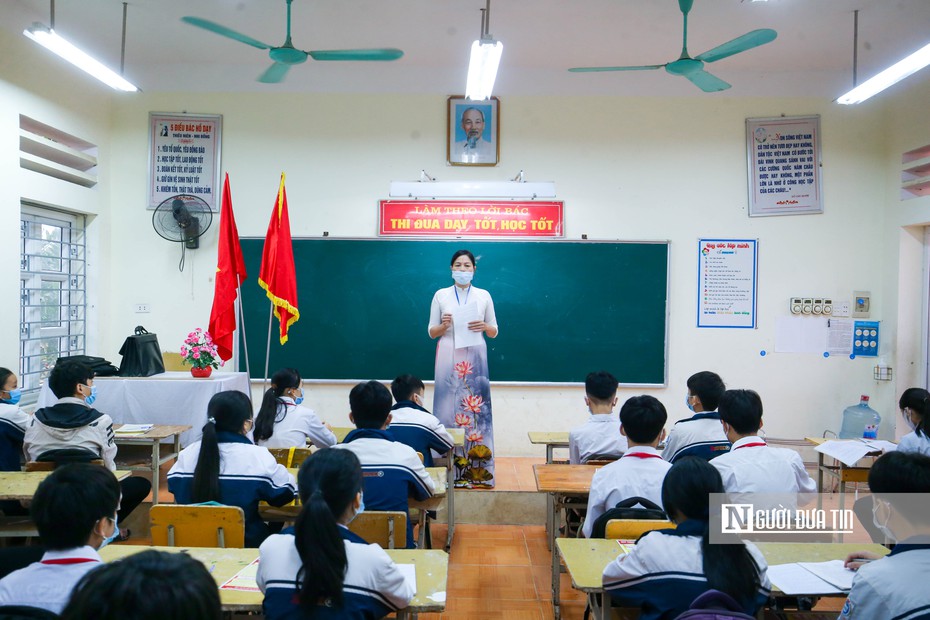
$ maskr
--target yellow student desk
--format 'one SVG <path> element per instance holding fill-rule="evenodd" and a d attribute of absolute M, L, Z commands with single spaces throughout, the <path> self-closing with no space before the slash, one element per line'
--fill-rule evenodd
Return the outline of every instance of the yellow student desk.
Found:
<path fill-rule="evenodd" d="M 0 472 L 0 500 L 9 500 L 26 501 L 32 499 L 40 483 L 53 472 L 49 471 L 42 471 L 28 472 L 16 471 L 14 472 Z M 113 472 L 118 481 L 131 475 L 131 471 L 121 470 Z"/>
<path fill-rule="evenodd" d="M 385 550 L 396 564 L 414 564 L 416 572 L 416 595 L 408 607 L 398 613 L 397 618 L 411 618 L 420 613 L 441 612 L 445 609 L 448 556 L 445 552 L 437 550 Z M 232 549 L 208 548 L 157 547 L 115 544 L 100 549 L 100 555 L 105 562 L 115 561 L 140 552 L 152 549 L 167 552 L 184 552 L 203 563 L 211 573 L 218 587 L 227 582 L 241 570 L 252 563 L 258 556 L 259 550 L 255 548 Z M 236 590 L 220 588 L 220 597 L 223 610 L 227 612 L 261 612 L 264 595 L 256 589 Z"/>
<path fill-rule="evenodd" d="M 557 557 L 561 556 L 571 577 L 573 588 L 586 593 L 595 619 L 605 619 L 610 617 L 609 605 L 600 605 L 596 595 L 604 593 L 602 582 L 603 569 L 620 555 L 621 549 L 616 540 L 610 539 L 561 538 L 556 541 L 558 552 Z M 852 551 L 867 550 L 882 555 L 888 554 L 888 549 L 881 545 L 849 543 L 755 543 L 765 558 L 768 565 L 773 565 L 797 562 L 820 562 L 843 559 Z M 558 607 L 555 615 L 558 619 Z"/>

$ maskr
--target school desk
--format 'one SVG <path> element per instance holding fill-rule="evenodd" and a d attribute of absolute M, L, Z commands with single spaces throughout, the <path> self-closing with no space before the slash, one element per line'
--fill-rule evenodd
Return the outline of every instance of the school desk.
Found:
<path fill-rule="evenodd" d="M 189 371 L 179 372 L 167 372 L 149 377 L 94 377 L 94 383 L 97 388 L 97 398 L 94 404 L 95 409 L 110 416 L 115 423 L 178 425 L 191 425 L 192 429 L 182 433 L 181 444 L 186 446 L 200 438 L 202 426 L 206 423 L 207 406 L 212 396 L 219 392 L 234 390 L 250 396 L 251 388 L 247 374 L 243 372 L 215 372 L 208 378 L 193 378 Z M 57 400 L 45 381 L 40 391 L 37 408 L 53 405 Z"/>
<path fill-rule="evenodd" d="M 447 524 L 448 524 L 445 550 L 449 551 L 453 539 L 455 523 L 454 516 L 454 489 L 455 471 L 453 461 L 451 456 L 435 458 L 434 463 L 443 465 L 447 470 L 445 486 L 447 490 L 445 495 L 446 501 Z M 454 446 L 459 447 L 464 447 L 464 437 L 465 433 L 463 428 L 447 428 L 446 430 L 453 438 Z M 336 436 L 337 442 L 342 443 L 349 432 L 354 429 L 350 427 L 333 427 L 332 430 Z"/>
<path fill-rule="evenodd" d="M 448 555 L 441 550 L 385 550 L 396 564 L 414 564 L 416 568 L 417 593 L 407 608 L 398 613 L 398 618 L 410 618 L 422 613 L 443 611 L 445 607 L 448 560 Z M 258 557 L 259 550 L 255 548 L 238 549 L 163 547 L 114 544 L 100 550 L 101 558 L 107 562 L 121 559 L 133 554 L 152 549 L 167 552 L 183 552 L 200 561 L 206 566 L 219 587 Z M 224 589 L 219 591 L 223 610 L 227 612 L 260 612 L 264 595 L 259 591 L 240 591 Z"/>
<path fill-rule="evenodd" d="M 20 501 L 31 500 L 41 482 L 53 472 L 49 471 L 36 471 L 32 472 L 14 471 L 12 472 L 0 472 L 0 500 L 15 500 Z M 131 475 L 130 471 L 124 469 L 113 472 L 119 481 Z"/>
<path fill-rule="evenodd" d="M 586 500 L 594 473 L 601 466 L 587 465 L 573 465 L 548 464 L 544 465 L 534 465 L 534 472 L 538 492 L 546 492 L 549 511 L 549 520 L 553 524 L 548 537 L 549 547 L 552 551 L 552 599 L 556 619 L 560 618 L 559 597 L 559 588 L 561 565 L 555 545 L 558 525 L 561 521 L 561 515 L 567 499 Z"/>
<path fill-rule="evenodd" d="M 15 471 L 13 472 L 0 472 L 0 500 L 7 500 L 24 501 L 32 499 L 39 485 L 52 471 L 39 471 L 31 472 Z M 13 517 L 0 517 L 0 538 L 13 537 L 33 537 L 38 535 L 35 525 L 28 515 Z M 129 476 L 132 472 L 125 470 L 116 470 L 115 474 L 117 479 L 121 480 Z"/>
<path fill-rule="evenodd" d="M 528 435 L 530 443 L 536 445 L 546 445 L 546 464 L 552 464 L 554 460 L 554 448 L 563 448 L 567 449 L 569 446 L 569 432 L 545 432 L 529 431 Z"/>
<path fill-rule="evenodd" d="M 574 588 L 587 594 L 595 620 L 610 617 L 609 605 L 605 606 L 600 604 L 604 591 L 602 583 L 603 569 L 620 555 L 621 549 L 616 540 L 609 539 L 561 538 L 556 541 L 559 556 L 563 559 Z M 756 543 L 769 565 L 797 562 L 820 562 L 844 558 L 853 551 L 866 550 L 882 555 L 888 554 L 888 549 L 881 545 L 848 543 Z"/>
<path fill-rule="evenodd" d="M 157 505 L 159 501 L 159 488 L 160 466 L 176 458 L 180 450 L 181 435 L 192 428 L 188 425 L 155 425 L 148 431 L 142 434 L 122 435 L 118 432 L 123 424 L 114 424 L 115 436 L 115 442 L 119 448 L 117 452 L 117 465 L 123 469 L 150 471 L 152 476 L 152 489 L 153 505 Z M 150 456 L 149 462 L 145 464 L 133 464 L 126 459 L 131 459 L 137 448 L 144 450 L 147 445 Z M 170 448 L 161 449 L 164 440 L 170 440 Z"/>
<path fill-rule="evenodd" d="M 862 483 L 867 481 L 870 467 L 856 466 L 848 466 L 836 459 L 835 465 L 826 465 L 824 461 L 826 455 L 818 451 L 817 481 L 818 495 L 817 508 L 822 509 L 824 486 L 824 473 L 839 481 L 839 509 L 844 510 L 845 500 L 846 482 Z M 816 447 L 825 442 L 827 438 L 807 437 L 805 440 Z M 881 452 L 877 451 L 866 456 L 868 457 L 880 456 Z"/>

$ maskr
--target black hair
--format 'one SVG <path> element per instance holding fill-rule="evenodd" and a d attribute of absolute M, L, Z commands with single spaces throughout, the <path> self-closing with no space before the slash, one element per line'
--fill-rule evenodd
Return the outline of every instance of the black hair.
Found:
<path fill-rule="evenodd" d="M 397 377 L 391 382 L 391 392 L 396 402 L 407 401 L 412 400 L 413 395 L 426 388 L 422 380 L 411 374 L 405 374 Z"/>
<path fill-rule="evenodd" d="M 477 267 L 477 263 L 475 258 L 473 254 L 469 250 L 461 249 L 454 253 L 450 262 L 450 266 L 454 264 L 456 259 L 462 256 L 466 256 L 470 259 L 472 263 L 475 268 Z"/>
<path fill-rule="evenodd" d="M 265 393 L 259 410 L 256 416 L 253 436 L 256 441 L 266 441 L 272 437 L 275 424 L 281 421 L 286 417 L 287 411 L 282 396 L 285 390 L 299 387 L 301 383 L 301 376 L 295 368 L 282 368 L 273 374 L 271 378 L 271 386 Z M 277 417 L 279 406 L 282 412 L 280 419 Z"/>
<path fill-rule="evenodd" d="M 351 390 L 349 396 L 350 408 L 356 428 L 378 429 L 382 428 L 390 412 L 392 404 L 392 396 L 385 386 L 375 380 L 360 383 Z"/>
<path fill-rule="evenodd" d="M 726 390 L 720 400 L 718 410 L 721 420 L 727 423 L 737 434 L 744 435 L 755 433 L 761 428 L 763 412 L 762 402 L 759 394 L 752 390 L 740 389 Z"/>
<path fill-rule="evenodd" d="M 302 562 L 297 578 L 300 585 L 299 596 L 300 606 L 309 611 L 322 602 L 340 608 L 343 602 L 343 585 L 348 563 L 344 544 L 338 529 L 338 522 L 363 488 L 362 468 L 358 457 L 348 449 L 322 448 L 304 461 L 298 473 L 298 489 L 303 507 L 295 522 L 295 544 Z"/>
<path fill-rule="evenodd" d="M 207 414 L 208 420 L 204 426 L 198 460 L 194 470 L 192 489 L 192 504 L 210 501 L 222 502 L 219 478 L 220 468 L 220 454 L 217 433 L 222 432 L 241 434 L 244 422 L 252 417 L 251 404 L 247 395 L 237 391 L 224 391 L 215 394 L 209 401 Z"/>
<path fill-rule="evenodd" d="M 725 592 L 747 607 L 753 607 L 752 602 L 760 585 L 759 568 L 745 544 L 711 544 L 709 538 L 709 526 L 710 494 L 725 492 L 721 477 L 717 469 L 706 460 L 696 457 L 682 457 L 670 468 L 663 482 L 661 496 L 664 509 L 672 517 L 678 519 L 683 518 L 704 522 L 701 544 L 703 572 L 710 588 Z"/>
<path fill-rule="evenodd" d="M 720 376 L 715 373 L 708 371 L 701 371 L 689 377 L 686 384 L 689 392 L 701 400 L 702 408 L 706 411 L 712 411 L 717 410 L 719 401 L 726 389 L 725 385 Z"/>
<path fill-rule="evenodd" d="M 74 463 L 59 467 L 40 483 L 34 495 L 30 508 L 30 514 L 37 527 L 43 545 L 49 550 L 63 550 L 77 548 L 86 545 L 97 523 L 104 518 L 113 519 L 119 507 L 121 491 L 120 486 L 114 474 L 103 466 L 86 463 Z"/>
<path fill-rule="evenodd" d="M 48 380 L 49 387 L 57 398 L 73 397 L 77 390 L 77 386 L 81 384 L 86 385 L 89 380 L 93 379 L 94 375 L 94 371 L 87 365 L 81 362 L 73 361 L 68 361 L 66 358 L 63 362 L 57 363 L 50 373 Z"/>
<path fill-rule="evenodd" d="M 175 620 L 221 620 L 223 614 L 217 585 L 204 564 L 186 554 L 147 550 L 116 561 L 105 563 L 85 575 L 76 585 L 60 618 L 71 620 L 83 620 L 87 618 L 98 620 L 121 620 L 128 617 L 137 620 L 159 620 L 166 617 Z"/>
<path fill-rule="evenodd" d="M 917 435 L 927 437 L 928 434 L 926 426 L 930 421 L 930 392 L 921 388 L 909 388 L 903 392 L 899 400 L 899 406 L 901 410 L 908 408 L 914 411 L 920 416 L 920 420 L 916 425 L 915 431 Z M 0 386 L 3 383 L 2 372 L 0 372 Z"/>
<path fill-rule="evenodd" d="M 3 388 L 10 376 L 15 375 L 12 371 L 4 367 L 0 367 L 0 391 L 4 391 Z"/>
<path fill-rule="evenodd" d="M 927 524 L 928 520 L 925 498 L 930 492 L 930 456 L 914 452 L 891 451 L 884 454 L 874 462 L 868 473 L 868 484 L 873 495 L 880 497 L 885 494 L 899 494 L 890 501 L 895 509 L 914 524 Z M 913 495 L 913 499 L 907 500 L 906 495 Z"/>
<path fill-rule="evenodd" d="M 586 377 L 585 382 L 585 392 L 589 398 L 600 403 L 607 403 L 616 396 L 618 385 L 618 381 L 611 373 L 604 371 L 590 372 Z"/>
<path fill-rule="evenodd" d="M 664 405 L 653 396 L 642 395 L 630 397 L 622 406 L 619 415 L 621 426 L 630 440 L 639 444 L 649 444 L 656 440 L 660 435 L 667 420 L 667 413 Z"/>

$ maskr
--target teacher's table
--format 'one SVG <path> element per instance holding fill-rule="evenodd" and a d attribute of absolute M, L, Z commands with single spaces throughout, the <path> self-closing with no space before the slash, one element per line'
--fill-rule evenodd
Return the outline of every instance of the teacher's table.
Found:
<path fill-rule="evenodd" d="M 610 618 L 610 608 L 608 600 L 601 606 L 598 595 L 604 593 L 602 582 L 603 569 L 623 552 L 617 540 L 609 539 L 585 539 L 561 538 L 556 541 L 558 553 L 562 558 L 571 577 L 573 588 L 586 593 L 595 619 Z M 797 562 L 820 562 L 845 559 L 850 552 L 865 550 L 885 556 L 889 549 L 876 544 L 836 543 L 755 543 L 765 558 L 768 565 L 773 565 Z M 772 593 L 778 593 L 777 587 Z"/>
<path fill-rule="evenodd" d="M 559 601 L 560 597 L 559 589 L 561 566 L 555 544 L 558 525 L 561 520 L 561 510 L 566 507 L 566 499 L 587 499 L 594 472 L 601 466 L 548 464 L 534 466 L 537 490 L 548 494 L 549 519 L 553 525 L 548 535 L 549 547 L 552 551 L 552 599 L 556 620 L 560 617 Z"/>
<path fill-rule="evenodd" d="M 398 618 L 410 618 L 422 613 L 443 611 L 445 607 L 448 559 L 446 552 L 435 550 L 385 550 L 396 564 L 414 564 L 417 582 L 416 594 L 408 607 L 398 613 Z M 220 587 L 259 557 L 259 550 L 255 548 L 234 549 L 181 547 L 156 547 L 116 544 L 107 546 L 99 551 L 102 559 L 107 562 L 121 559 L 133 554 L 149 550 L 186 553 L 204 564 Z M 220 589 L 220 597 L 223 610 L 227 612 L 261 612 L 264 595 L 256 587 L 245 590 Z"/>
<path fill-rule="evenodd" d="M 180 440 L 183 433 L 191 429 L 190 425 L 155 425 L 145 433 L 135 433 L 121 434 L 120 430 L 123 424 L 114 425 L 115 435 L 115 442 L 118 447 L 129 447 L 129 450 L 117 450 L 117 462 L 120 467 L 131 470 L 146 470 L 151 472 L 153 505 L 157 505 L 159 500 L 158 496 L 159 490 L 160 466 L 165 463 L 176 458 L 180 450 Z M 147 447 L 150 455 L 149 463 L 145 465 L 134 465 L 126 461 L 134 447 Z M 162 452 L 161 441 L 170 440 L 171 447 Z"/>
<path fill-rule="evenodd" d="M 250 385 L 246 372 L 216 372 L 207 378 L 193 378 L 189 372 L 168 372 L 147 377 L 94 377 L 94 383 L 97 388 L 97 399 L 92 407 L 110 416 L 115 423 L 174 425 L 189 425 L 194 428 L 181 434 L 181 444 L 186 446 L 200 438 L 202 426 L 206 423 L 207 405 L 214 394 L 223 391 L 235 390 L 250 396 Z M 57 400 L 45 381 L 41 389 L 38 401 L 38 408 L 53 405 Z"/>

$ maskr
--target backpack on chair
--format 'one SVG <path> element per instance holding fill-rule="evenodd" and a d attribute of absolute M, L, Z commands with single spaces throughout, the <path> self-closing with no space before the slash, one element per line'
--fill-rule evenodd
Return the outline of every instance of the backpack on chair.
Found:
<path fill-rule="evenodd" d="M 635 496 L 618 502 L 615 507 L 607 511 L 596 519 L 593 525 L 591 538 L 605 538 L 606 523 L 612 519 L 669 520 L 662 508 L 646 498 Z"/>
<path fill-rule="evenodd" d="M 675 620 L 754 620 L 755 617 L 742 612 L 742 606 L 731 596 L 721 591 L 711 589 L 697 597 L 692 603 L 689 609 L 676 617 Z"/>

